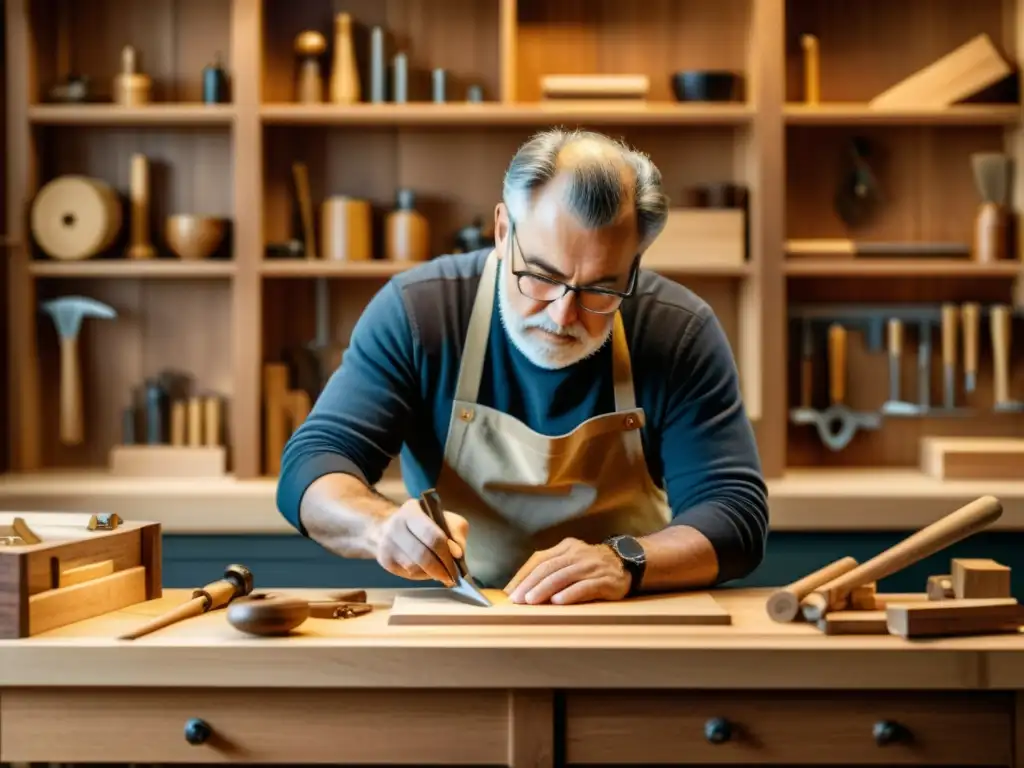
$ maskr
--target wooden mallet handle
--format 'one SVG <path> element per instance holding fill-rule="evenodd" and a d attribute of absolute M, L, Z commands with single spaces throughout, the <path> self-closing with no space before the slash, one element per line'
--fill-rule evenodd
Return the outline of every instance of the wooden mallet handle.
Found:
<path fill-rule="evenodd" d="M 792 622 L 800 613 L 800 601 L 811 592 L 832 580 L 854 569 L 858 564 L 854 558 L 848 556 L 835 561 L 793 583 L 776 591 L 769 598 L 766 605 L 768 616 L 776 622 Z"/>
<path fill-rule="evenodd" d="M 832 580 L 808 594 L 801 602 L 801 609 L 805 620 L 817 622 L 830 610 L 840 608 L 853 589 L 871 582 L 878 581 L 955 543 L 990 525 L 1002 515 L 1002 503 L 994 496 L 984 496 L 975 500 L 920 530 L 854 569 Z"/>

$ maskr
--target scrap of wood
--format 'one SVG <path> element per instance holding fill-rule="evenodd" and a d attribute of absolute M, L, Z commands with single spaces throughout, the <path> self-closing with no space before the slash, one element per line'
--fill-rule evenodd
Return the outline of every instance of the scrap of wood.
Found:
<path fill-rule="evenodd" d="M 870 583 L 856 587 L 851 592 L 848 598 L 848 605 L 851 610 L 868 611 L 876 610 L 876 582 L 870 582 Z"/>
<path fill-rule="evenodd" d="M 826 614 L 824 618 L 817 623 L 818 628 L 826 635 L 868 634 L 873 635 L 888 633 L 886 614 L 885 610 L 852 610 L 850 611 L 833 611 Z"/>
<path fill-rule="evenodd" d="M 952 575 L 933 575 L 928 577 L 927 584 L 927 592 L 929 599 L 935 601 L 953 599 L 955 595 L 953 587 Z"/>
<path fill-rule="evenodd" d="M 946 55 L 884 91 L 869 102 L 869 107 L 874 109 L 931 108 L 948 107 L 986 88 L 1010 75 L 1012 71 L 1010 65 L 1002 57 L 987 34 L 981 33 Z"/>
<path fill-rule="evenodd" d="M 1010 568 L 991 559 L 977 559 L 960 558 L 952 560 L 952 587 L 956 599 L 978 599 L 1007 598 L 1011 596 L 1011 572 Z"/>
<path fill-rule="evenodd" d="M 444 589 L 420 588 L 397 596 L 392 603 L 388 624 L 393 625 L 503 625 L 507 626 L 526 625 L 728 625 L 732 622 L 730 613 L 707 592 L 699 592 L 659 595 L 648 595 L 617 601 L 604 601 L 567 605 L 540 604 L 534 605 L 511 603 L 501 590 L 483 590 L 494 605 L 488 608 L 461 602 Z"/>
<path fill-rule="evenodd" d="M 960 599 L 911 604 L 891 605 L 886 608 L 886 619 L 889 633 L 908 638 L 982 634 L 1019 631 L 1022 621 L 1021 608 L 1017 600 L 1010 598 L 996 599 Z"/>
<path fill-rule="evenodd" d="M 120 609 L 147 600 L 145 566 L 136 566 L 102 577 L 64 588 L 48 590 L 31 596 L 29 600 L 29 635 L 35 635 L 45 631 Z"/>
<path fill-rule="evenodd" d="M 888 605 L 908 603 L 926 602 L 929 598 L 926 593 L 879 593 L 874 596 L 874 610 L 884 610 Z"/>

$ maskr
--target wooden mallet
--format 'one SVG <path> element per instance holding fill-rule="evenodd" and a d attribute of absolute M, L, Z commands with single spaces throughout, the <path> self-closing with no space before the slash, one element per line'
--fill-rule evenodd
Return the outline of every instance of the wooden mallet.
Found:
<path fill-rule="evenodd" d="M 853 589 L 880 580 L 953 544 L 989 526 L 1002 515 L 1002 504 L 997 498 L 987 495 L 975 500 L 920 530 L 856 568 L 841 575 L 814 590 L 801 600 L 801 611 L 806 620 L 816 622 L 831 610 L 842 609 Z"/>

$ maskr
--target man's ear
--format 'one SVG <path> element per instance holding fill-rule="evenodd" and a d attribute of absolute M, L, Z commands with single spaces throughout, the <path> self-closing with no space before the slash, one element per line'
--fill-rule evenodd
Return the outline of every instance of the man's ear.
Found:
<path fill-rule="evenodd" d="M 510 228 L 507 208 L 503 202 L 496 204 L 494 215 L 494 229 L 495 247 L 497 258 L 501 259 L 506 250 L 506 242 Z"/>

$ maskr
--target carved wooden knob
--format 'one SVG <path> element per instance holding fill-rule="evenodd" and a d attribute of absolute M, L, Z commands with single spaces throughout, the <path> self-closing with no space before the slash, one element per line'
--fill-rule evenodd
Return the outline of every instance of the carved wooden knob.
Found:
<path fill-rule="evenodd" d="M 187 742 L 192 745 L 200 745 L 206 742 L 212 734 L 212 730 L 206 721 L 198 718 L 191 718 L 186 722 L 185 729 L 185 737 Z"/>
<path fill-rule="evenodd" d="M 732 733 L 731 724 L 724 718 L 717 717 L 709 719 L 705 724 L 704 729 L 705 738 L 712 744 L 719 744 L 724 743 L 730 740 Z"/>

